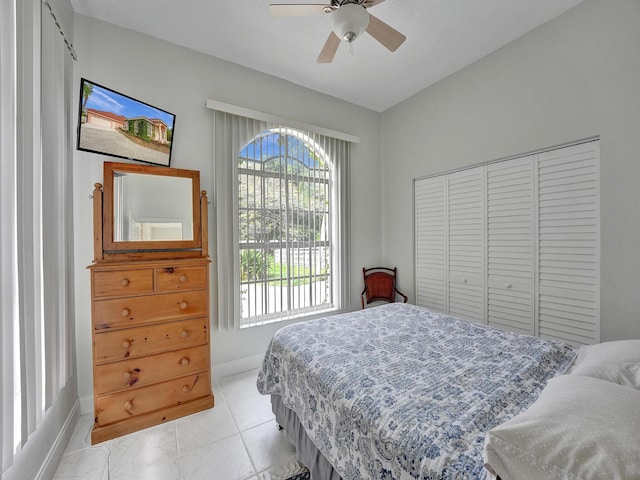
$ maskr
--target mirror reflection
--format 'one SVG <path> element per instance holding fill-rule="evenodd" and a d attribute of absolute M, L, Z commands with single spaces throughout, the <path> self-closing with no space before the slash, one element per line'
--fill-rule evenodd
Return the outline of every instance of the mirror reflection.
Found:
<path fill-rule="evenodd" d="M 113 185 L 113 241 L 177 241 L 194 239 L 192 188 L 193 182 L 191 178 L 125 172 L 114 172 Z"/>

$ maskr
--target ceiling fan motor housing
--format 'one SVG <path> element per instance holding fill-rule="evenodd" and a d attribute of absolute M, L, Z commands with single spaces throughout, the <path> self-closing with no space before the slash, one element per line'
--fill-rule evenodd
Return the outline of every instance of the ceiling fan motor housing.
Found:
<path fill-rule="evenodd" d="M 340 38 L 345 40 L 350 43 L 360 36 L 365 30 L 369 23 L 369 15 L 365 7 L 355 3 L 349 3 L 341 6 L 334 11 L 331 15 L 330 21 L 331 27 L 335 34 Z"/>

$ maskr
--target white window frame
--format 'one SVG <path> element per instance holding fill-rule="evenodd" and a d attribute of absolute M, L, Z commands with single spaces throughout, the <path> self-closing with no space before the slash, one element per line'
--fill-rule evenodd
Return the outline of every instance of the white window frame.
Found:
<path fill-rule="evenodd" d="M 212 242 L 216 257 L 213 264 L 217 267 L 217 275 L 213 276 L 212 287 L 213 310 L 218 312 L 217 323 L 219 329 L 241 329 L 240 314 L 240 278 L 238 236 L 237 155 L 250 140 L 263 131 L 276 128 L 286 128 L 304 131 L 312 140 L 327 146 L 320 146 L 326 150 L 336 149 L 337 154 L 328 153 L 337 160 L 335 177 L 331 189 L 331 199 L 338 213 L 334 219 L 332 227 L 336 233 L 334 245 L 334 300 L 332 309 L 338 311 L 348 304 L 349 286 L 349 231 L 350 225 L 349 162 L 349 143 L 359 143 L 359 137 L 249 109 L 209 99 L 206 104 L 214 113 L 213 129 L 215 189 L 212 212 L 214 216 Z M 315 312 L 304 317 L 309 319 L 326 313 Z M 279 320 L 286 320 L 300 317 L 288 316 Z"/>
<path fill-rule="evenodd" d="M 249 178 L 258 179 L 263 186 L 260 190 L 265 196 L 266 178 L 273 178 L 281 180 L 280 197 L 280 213 L 286 217 L 285 230 L 277 240 L 273 239 L 269 241 L 254 239 L 250 242 L 240 239 L 237 245 L 241 271 L 243 266 L 242 251 L 260 251 L 261 272 L 268 271 L 269 250 L 273 250 L 274 262 L 278 250 L 280 254 L 280 264 L 285 266 L 279 278 L 240 278 L 239 286 L 240 304 L 240 327 L 254 326 L 317 313 L 325 313 L 336 310 L 336 293 L 333 288 L 335 255 L 338 250 L 333 247 L 337 239 L 331 226 L 332 220 L 337 214 L 331 196 L 332 186 L 335 182 L 335 171 L 332 160 L 312 138 L 298 130 L 287 128 L 277 128 L 261 132 L 248 143 L 262 143 L 262 139 L 278 135 L 287 138 L 297 139 L 318 157 L 325 166 L 322 178 L 303 176 L 301 182 L 317 185 L 326 193 L 327 211 L 305 209 L 304 213 L 324 214 L 325 239 L 292 240 L 289 229 L 298 226 L 289 224 L 290 216 L 293 212 L 289 209 L 293 193 L 294 183 L 300 182 L 300 177 L 291 177 L 287 171 L 278 173 L 255 169 L 238 167 L 238 185 L 244 176 L 250 184 Z M 309 283 L 299 284 L 303 279 L 291 275 L 292 269 L 302 266 L 309 268 Z M 324 251 L 328 257 L 325 274 L 316 260 L 318 251 Z M 299 161 L 285 151 L 273 158 Z M 239 190 L 236 216 L 240 219 L 241 210 Z M 300 263 L 301 249 L 305 260 Z M 278 288 L 277 281 L 285 285 Z M 282 262 L 282 252 L 287 258 Z M 244 160 L 238 155 L 238 163 Z M 258 215 L 266 209 L 257 210 Z M 239 229 L 244 226 L 239 223 Z"/>

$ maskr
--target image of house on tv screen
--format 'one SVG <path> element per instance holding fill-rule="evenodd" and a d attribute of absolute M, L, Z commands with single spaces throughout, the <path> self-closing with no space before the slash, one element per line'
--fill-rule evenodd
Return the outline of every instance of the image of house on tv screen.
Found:
<path fill-rule="evenodd" d="M 84 79 L 81 82 L 78 142 L 78 149 L 98 153 L 165 166 L 170 166 L 172 141 L 175 118 L 172 114 Z"/>

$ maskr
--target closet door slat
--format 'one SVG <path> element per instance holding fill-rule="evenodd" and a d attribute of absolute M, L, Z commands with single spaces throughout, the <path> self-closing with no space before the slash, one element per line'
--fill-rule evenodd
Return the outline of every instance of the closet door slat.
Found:
<path fill-rule="evenodd" d="M 449 291 L 448 306 L 448 313 L 453 316 L 485 324 L 486 297 L 485 274 L 485 253 L 486 249 L 485 234 L 485 167 L 478 167 L 447 175 L 448 201 L 448 287 Z"/>
<path fill-rule="evenodd" d="M 445 184 L 446 176 L 439 176 L 415 181 L 415 218 L 416 240 L 415 246 L 416 252 L 416 304 L 441 312 L 446 312 L 447 296 L 446 284 L 447 272 L 446 228 L 447 222 Z"/>
<path fill-rule="evenodd" d="M 495 163 L 487 165 L 487 241 L 488 245 L 487 264 L 487 324 L 518 333 L 535 335 L 534 314 L 534 268 L 535 228 L 533 155 L 509 161 Z M 503 200 L 508 193 L 508 203 Z"/>
<path fill-rule="evenodd" d="M 600 287 L 599 250 L 599 142 L 590 142 L 540 154 L 538 160 L 538 213 L 540 250 L 538 267 L 539 271 L 539 336 L 581 345 L 595 343 L 600 340 L 599 296 Z"/>

